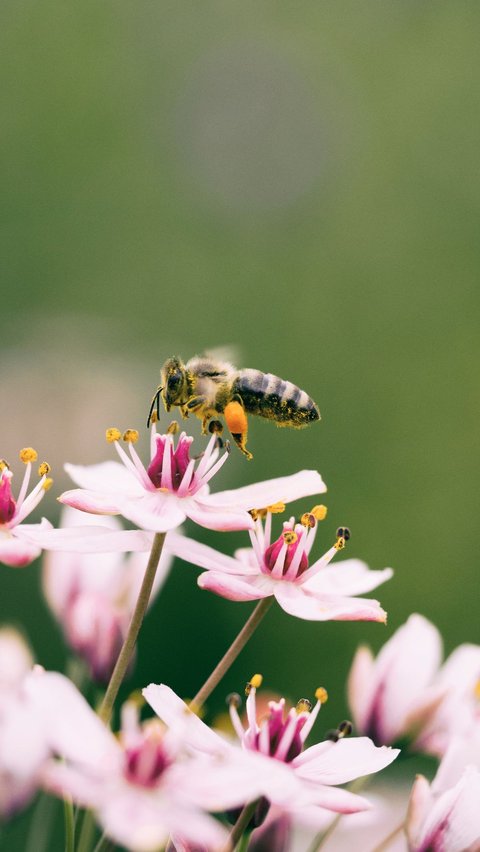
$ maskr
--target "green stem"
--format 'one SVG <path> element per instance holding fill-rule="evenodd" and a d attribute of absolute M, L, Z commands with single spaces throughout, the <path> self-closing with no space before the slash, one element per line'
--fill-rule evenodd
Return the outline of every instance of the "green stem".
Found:
<path fill-rule="evenodd" d="M 95 847 L 94 852 L 107 852 L 114 848 L 112 841 L 104 834 L 103 834 Z"/>
<path fill-rule="evenodd" d="M 73 803 L 70 796 L 64 798 L 63 804 L 64 806 L 65 840 L 65 852 L 74 852 L 75 848 L 75 823 Z"/>
<path fill-rule="evenodd" d="M 149 559 L 140 591 L 125 639 L 118 658 L 104 697 L 98 713 L 103 722 L 107 724 L 110 720 L 117 695 L 133 654 L 138 636 L 148 604 L 165 539 L 167 533 L 156 533 L 154 539 Z"/>
<path fill-rule="evenodd" d="M 205 702 L 236 659 L 273 603 L 273 596 L 261 600 L 254 609 L 244 626 L 235 639 L 230 647 L 215 668 L 207 680 L 191 701 L 190 706 L 194 711 L 198 711 Z"/>
<path fill-rule="evenodd" d="M 258 803 L 258 799 L 245 805 L 231 831 L 226 845 L 223 852 L 233 852 L 242 837 L 254 814 Z"/>
<path fill-rule="evenodd" d="M 402 821 L 394 830 L 390 832 L 387 836 L 379 845 L 374 848 L 373 852 L 384 852 L 401 831 L 405 828 L 405 821 Z"/>

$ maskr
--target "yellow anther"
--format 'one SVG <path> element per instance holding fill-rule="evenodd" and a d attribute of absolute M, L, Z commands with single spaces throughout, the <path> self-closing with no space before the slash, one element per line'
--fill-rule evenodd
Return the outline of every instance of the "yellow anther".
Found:
<path fill-rule="evenodd" d="M 284 542 L 288 545 L 294 544 L 298 539 L 298 537 L 296 533 L 292 530 L 288 530 L 284 532 L 283 531 L 282 535 Z"/>
<path fill-rule="evenodd" d="M 53 484 L 53 479 L 48 477 L 44 480 L 44 481 L 42 485 L 43 490 L 47 491 L 50 489 Z"/>
<path fill-rule="evenodd" d="M 313 528 L 316 526 L 316 520 L 313 513 L 305 513 L 300 517 L 300 522 L 304 527 L 308 527 Z"/>
<path fill-rule="evenodd" d="M 312 705 L 309 699 L 300 699 L 296 705 L 296 710 L 297 714 L 304 713 L 308 713 L 312 710 Z"/>
<path fill-rule="evenodd" d="M 121 433 L 119 429 L 115 427 L 111 427 L 106 430 L 105 436 L 108 443 L 112 443 L 121 439 Z"/>
<path fill-rule="evenodd" d="M 10 467 L 8 463 L 5 459 L 0 459 L 0 472 L 3 472 L 4 470 L 8 470 L 11 468 Z"/>
<path fill-rule="evenodd" d="M 338 536 L 334 545 L 334 546 L 336 550 L 340 550 L 344 549 L 346 545 L 346 541 L 345 537 L 341 536 Z"/>
<path fill-rule="evenodd" d="M 38 470 L 38 475 L 41 477 L 48 474 L 51 470 L 50 465 L 46 462 L 42 462 L 39 467 Z"/>
<path fill-rule="evenodd" d="M 26 447 L 21 450 L 19 454 L 20 460 L 26 464 L 30 462 L 34 462 L 38 459 L 38 455 L 36 451 L 31 447 Z"/>
<path fill-rule="evenodd" d="M 146 704 L 145 700 L 140 689 L 132 691 L 128 697 L 127 701 L 135 706 L 136 708 L 140 709 Z"/>
<path fill-rule="evenodd" d="M 156 411 L 152 411 L 151 415 L 150 416 L 150 423 L 154 423 L 158 422 L 158 416 Z"/>
<path fill-rule="evenodd" d="M 123 441 L 130 443 L 135 443 L 137 442 L 139 438 L 139 434 L 138 430 L 132 429 L 128 429 L 124 432 L 123 437 Z"/>
<path fill-rule="evenodd" d="M 172 421 L 169 425 L 167 429 L 167 433 L 170 434 L 174 435 L 178 433 L 180 428 L 178 422 L 176 421 Z"/>
<path fill-rule="evenodd" d="M 272 514 L 282 513 L 285 511 L 286 507 L 285 503 L 281 502 L 277 502 L 277 503 L 270 505 L 266 507 L 266 511 Z"/>
<path fill-rule="evenodd" d="M 325 505 L 321 504 L 313 507 L 310 514 L 314 516 L 317 521 L 321 521 L 325 519 L 327 515 L 327 508 Z"/>
<path fill-rule="evenodd" d="M 252 688 L 259 689 L 262 684 L 263 680 L 263 676 L 260 674 L 254 674 L 250 680 L 245 687 L 245 694 L 247 697 L 250 693 Z"/>
<path fill-rule="evenodd" d="M 322 687 L 319 687 L 315 692 L 315 698 L 322 704 L 326 703 L 328 699 L 328 693 L 326 689 Z"/>

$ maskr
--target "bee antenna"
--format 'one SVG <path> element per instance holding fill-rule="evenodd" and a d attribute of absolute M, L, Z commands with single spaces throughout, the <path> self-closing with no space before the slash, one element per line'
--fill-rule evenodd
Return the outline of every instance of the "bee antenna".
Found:
<path fill-rule="evenodd" d="M 159 386 L 152 400 L 147 420 L 147 429 L 150 427 L 155 409 L 156 409 L 156 419 L 159 420 L 160 418 L 160 395 L 163 389 L 164 388 Z"/>

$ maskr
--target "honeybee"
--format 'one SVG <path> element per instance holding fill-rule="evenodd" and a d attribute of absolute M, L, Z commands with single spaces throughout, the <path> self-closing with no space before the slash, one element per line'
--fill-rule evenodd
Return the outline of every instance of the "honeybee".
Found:
<path fill-rule="evenodd" d="M 308 394 L 295 385 L 272 374 L 253 369 L 236 369 L 231 363 L 207 355 L 192 357 L 185 365 L 179 357 L 170 357 L 161 369 L 161 384 L 157 389 L 152 401 L 147 422 L 147 429 L 154 418 L 159 419 L 161 398 L 168 413 L 172 406 L 178 406 L 184 419 L 192 413 L 202 420 L 202 432 L 222 432 L 222 426 L 217 417 L 222 414 L 235 443 L 247 458 L 251 459 L 252 455 L 246 447 L 248 427 L 247 412 L 273 421 L 279 426 L 302 428 L 321 418 L 318 407 Z"/>

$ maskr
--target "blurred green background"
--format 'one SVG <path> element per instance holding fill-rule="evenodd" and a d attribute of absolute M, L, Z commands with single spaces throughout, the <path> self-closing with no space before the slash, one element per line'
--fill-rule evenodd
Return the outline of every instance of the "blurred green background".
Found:
<path fill-rule="evenodd" d="M 317 539 L 317 554 L 331 543 L 338 524 L 349 524 L 353 535 L 346 555 L 363 557 L 374 568 L 393 565 L 396 577 L 376 593 L 389 613 L 388 628 L 373 624 L 317 624 L 295 620 L 276 608 L 268 617 L 208 705 L 212 713 L 221 710 L 225 693 L 240 688 L 253 671 L 263 671 L 266 686 L 297 699 L 325 684 L 331 694 L 318 733 L 345 717 L 344 680 L 359 640 L 378 648 L 413 610 L 425 614 L 442 629 L 447 652 L 462 641 L 479 641 L 477 604 L 478 361 L 479 165 L 478 5 L 468 2 L 224 3 L 85 1 L 80 4 L 4 0 L 1 11 L 2 313 L 1 356 L 1 455 L 14 462 L 20 447 L 32 444 L 54 467 L 55 485 L 41 508 L 53 521 L 59 518 L 55 498 L 68 484 L 61 468 L 64 461 L 87 463 L 112 457 L 103 437 L 106 425 L 142 428 L 162 361 L 174 352 L 186 358 L 208 347 L 234 345 L 240 365 L 277 373 L 306 389 L 319 404 L 323 420 L 304 432 L 277 430 L 269 422 L 251 421 L 249 446 L 256 456 L 250 464 L 236 451 L 214 483 L 218 490 L 311 467 L 319 469 L 328 485 L 328 516 Z M 163 680 L 186 697 L 196 691 L 247 617 L 251 605 L 227 602 L 195 587 L 195 568 L 178 564 L 143 627 L 138 666 L 127 688 Z M 60 634 L 40 596 L 40 563 L 21 571 L 1 568 L 0 620 L 23 624 L 40 663 L 58 669 L 66 662 Z M 188 532 L 229 552 L 246 541 L 244 535 L 214 535 L 190 526 Z M 10 848 L 22 830 L 10 827 Z"/>

